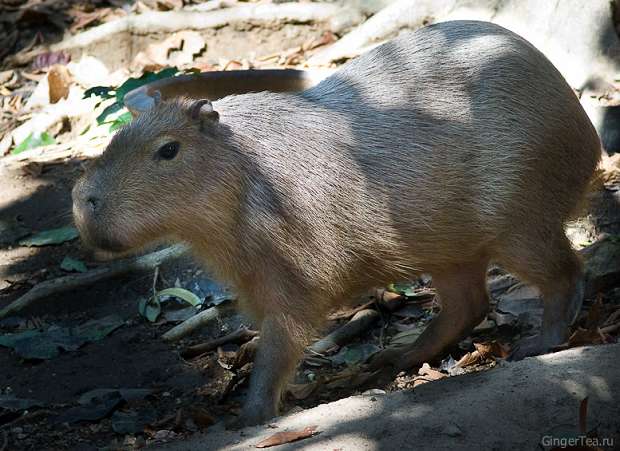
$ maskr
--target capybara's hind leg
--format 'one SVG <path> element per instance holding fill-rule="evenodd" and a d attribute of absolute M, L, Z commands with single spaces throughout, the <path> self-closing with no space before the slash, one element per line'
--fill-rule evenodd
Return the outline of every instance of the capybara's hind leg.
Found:
<path fill-rule="evenodd" d="M 523 339 L 513 351 L 511 358 L 515 360 L 547 352 L 567 339 L 570 325 L 574 322 L 581 308 L 584 294 L 584 280 L 580 262 L 560 226 L 544 234 L 538 234 L 534 237 L 522 237 L 514 241 L 500 263 L 512 272 L 516 273 L 522 280 L 538 287 L 543 297 L 544 309 L 541 330 L 538 335 Z"/>
<path fill-rule="evenodd" d="M 483 320 L 488 311 L 489 303 L 485 280 L 488 259 L 481 259 L 475 262 L 453 266 L 432 273 L 433 284 L 436 288 L 441 305 L 441 310 L 437 317 L 432 320 L 420 336 L 412 345 L 395 348 L 390 348 L 378 354 L 371 362 L 372 368 L 377 369 L 385 367 L 392 367 L 398 370 L 408 369 L 417 366 L 437 356 L 469 334 L 473 328 Z"/>

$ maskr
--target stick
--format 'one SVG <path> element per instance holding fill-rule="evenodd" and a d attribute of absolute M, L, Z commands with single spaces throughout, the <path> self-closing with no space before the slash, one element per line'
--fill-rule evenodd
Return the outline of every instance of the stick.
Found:
<path fill-rule="evenodd" d="M 309 349 L 313 352 L 321 354 L 335 347 L 343 345 L 362 333 L 366 330 L 376 321 L 380 318 L 380 314 L 375 310 L 368 309 L 357 312 L 349 322 L 312 345 Z"/>
<path fill-rule="evenodd" d="M 149 254 L 113 262 L 109 266 L 95 269 L 84 273 L 70 275 L 42 282 L 0 311 L 0 319 L 20 311 L 40 299 L 59 293 L 84 287 L 128 272 L 150 270 L 167 260 L 179 257 L 187 251 L 187 247 L 183 245 L 175 245 Z"/>
<path fill-rule="evenodd" d="M 242 327 L 231 333 L 213 340 L 186 348 L 186 349 L 181 352 L 181 356 L 185 358 L 192 358 L 206 353 L 216 349 L 220 346 L 229 343 L 241 344 L 246 342 L 257 336 L 259 332 L 258 331 L 250 330 L 245 327 Z"/>
<path fill-rule="evenodd" d="M 220 311 L 217 307 L 212 307 L 202 311 L 186 320 L 180 324 L 174 327 L 162 335 L 163 339 L 170 342 L 178 341 L 178 340 L 216 319 L 219 317 Z"/>
<path fill-rule="evenodd" d="M 369 308 L 373 306 L 375 302 L 374 301 L 370 301 L 363 304 L 348 310 L 331 314 L 327 317 L 331 321 L 333 321 L 352 318 L 358 312 Z"/>

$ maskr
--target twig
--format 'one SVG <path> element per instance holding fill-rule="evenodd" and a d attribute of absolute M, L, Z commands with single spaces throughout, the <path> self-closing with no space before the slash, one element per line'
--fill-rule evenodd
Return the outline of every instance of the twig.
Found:
<path fill-rule="evenodd" d="M 128 272 L 149 270 L 160 265 L 165 261 L 181 256 L 187 251 L 187 247 L 183 245 L 175 245 L 149 254 L 113 262 L 108 266 L 83 273 L 70 275 L 42 282 L 0 311 L 0 319 L 17 312 L 29 306 L 38 300 L 59 293 L 84 287 Z"/>
<path fill-rule="evenodd" d="M 359 335 L 366 330 L 376 321 L 380 318 L 380 314 L 376 310 L 366 309 L 355 314 L 351 320 L 322 339 L 313 344 L 310 348 L 311 351 L 322 354 L 331 349 L 337 346 L 341 346 Z"/>
<path fill-rule="evenodd" d="M 40 417 L 55 414 L 51 411 L 46 409 L 37 410 L 19 417 L 14 420 L 4 424 L 0 426 L 0 429 L 9 429 L 13 427 L 18 424 L 39 418 Z"/>
<path fill-rule="evenodd" d="M 174 327 L 164 334 L 162 336 L 163 339 L 170 342 L 178 340 L 207 324 L 219 317 L 220 311 L 217 307 L 211 307 L 191 317 L 180 324 Z"/>
<path fill-rule="evenodd" d="M 235 361 L 233 365 L 233 369 L 241 368 L 248 363 L 253 362 L 260 343 L 260 337 L 256 336 L 249 341 L 243 344 L 240 348 L 237 354 Z"/>
<path fill-rule="evenodd" d="M 332 321 L 344 319 L 349 319 L 353 316 L 360 311 L 367 309 L 376 303 L 373 301 L 369 301 L 354 308 L 345 311 L 333 313 L 328 316 L 328 319 Z"/>
<path fill-rule="evenodd" d="M 247 342 L 258 335 L 259 331 L 250 330 L 245 327 L 242 327 L 229 334 L 207 342 L 189 347 L 181 352 L 181 356 L 185 358 L 190 358 L 198 356 L 216 349 L 220 346 L 229 343 L 239 344 Z"/>
<path fill-rule="evenodd" d="M 620 322 L 618 322 L 618 323 L 600 328 L 600 332 L 604 334 L 612 334 L 620 330 Z"/>

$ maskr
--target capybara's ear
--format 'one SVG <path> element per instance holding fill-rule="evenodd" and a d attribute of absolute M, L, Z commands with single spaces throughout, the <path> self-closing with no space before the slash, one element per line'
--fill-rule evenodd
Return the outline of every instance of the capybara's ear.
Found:
<path fill-rule="evenodd" d="M 161 94 L 159 91 L 155 91 L 149 94 L 145 89 L 138 89 L 131 92 L 131 94 L 124 97 L 124 104 L 134 118 L 158 105 L 161 101 Z"/>
<path fill-rule="evenodd" d="M 194 120 L 200 120 L 202 125 L 205 121 L 217 122 L 219 119 L 219 113 L 213 109 L 213 106 L 210 100 L 206 99 L 201 99 L 193 102 L 189 107 L 189 113 L 190 117 Z"/>
<path fill-rule="evenodd" d="M 157 90 L 153 92 L 151 96 L 153 100 L 153 106 L 157 106 L 161 102 L 162 98 L 161 93 L 159 90 Z"/>

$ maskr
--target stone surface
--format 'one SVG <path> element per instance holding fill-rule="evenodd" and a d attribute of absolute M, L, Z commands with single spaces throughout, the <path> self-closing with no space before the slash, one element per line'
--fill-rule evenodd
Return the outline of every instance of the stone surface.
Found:
<path fill-rule="evenodd" d="M 486 372 L 448 378 L 421 386 L 412 391 L 404 391 L 383 395 L 376 394 L 351 397 L 273 420 L 277 428 L 264 426 L 249 428 L 239 431 L 226 431 L 217 426 L 207 433 L 195 435 L 186 440 L 163 445 L 156 449 L 171 451 L 198 450 L 246 450 L 276 432 L 302 429 L 316 424 L 319 435 L 297 442 L 280 446 L 277 450 L 390 450 L 417 449 L 422 450 L 539 449 L 539 444 L 550 437 L 565 437 L 565 431 L 577 433 L 579 405 L 582 399 L 589 397 L 587 430 L 597 427 L 599 438 L 613 440 L 616 445 L 620 444 L 620 420 L 618 416 L 618 395 L 620 388 L 620 344 L 580 348 L 506 364 Z"/>

